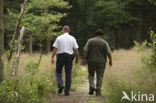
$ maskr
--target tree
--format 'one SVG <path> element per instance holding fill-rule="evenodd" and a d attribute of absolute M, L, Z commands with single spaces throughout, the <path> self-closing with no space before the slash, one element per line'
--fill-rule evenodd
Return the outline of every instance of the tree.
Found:
<path fill-rule="evenodd" d="M 60 11 L 63 9 L 68 9 L 71 7 L 68 4 L 68 2 L 64 2 L 63 0 L 43 0 L 45 1 L 37 0 L 31 0 L 26 9 L 27 9 L 25 14 L 26 14 L 24 18 L 23 23 L 27 28 L 27 31 L 34 36 L 37 37 L 42 45 L 39 46 L 42 46 L 46 44 L 47 49 L 44 49 L 48 51 L 50 50 L 50 49 L 51 43 L 50 45 L 50 40 L 54 39 L 58 33 L 56 30 L 60 28 L 59 24 L 58 24 L 63 17 L 66 16 L 66 13 Z M 44 42 L 45 44 L 42 43 Z"/>
<path fill-rule="evenodd" d="M 128 13 L 125 9 L 126 7 L 125 2 L 121 2 L 120 0 L 109 0 L 111 1 L 105 0 L 99 0 L 95 3 L 95 7 L 94 11 L 95 13 L 93 17 L 94 23 L 98 26 L 104 29 L 104 30 L 107 35 L 107 36 L 111 37 L 111 40 L 109 41 L 113 42 L 115 50 L 116 49 L 118 49 L 124 43 L 121 43 L 125 40 L 126 42 L 126 39 L 122 39 L 124 38 L 123 33 L 123 31 L 125 36 L 125 30 L 131 27 L 131 23 L 136 20 L 135 19 L 135 18 Z M 113 46 L 112 44 L 111 46 Z"/>
<path fill-rule="evenodd" d="M 26 6 L 27 0 L 25 0 L 24 3 L 23 7 L 21 9 L 20 16 L 19 14 L 18 18 L 15 31 L 12 39 L 10 49 L 10 53 L 8 57 L 9 62 L 12 56 L 14 45 L 16 38 L 19 33 L 20 23 L 21 25 L 21 20 L 23 16 L 24 11 Z"/>
<path fill-rule="evenodd" d="M 141 42 L 145 39 L 147 39 L 147 40 L 151 38 L 149 36 L 148 33 L 150 30 L 156 31 L 155 26 L 156 28 L 156 23 L 155 25 L 156 19 L 155 20 L 156 15 L 156 11 L 155 13 L 156 6 L 154 1 L 156 0 L 132 0 L 134 1 L 130 0 L 126 0 L 128 1 L 127 4 L 128 12 L 129 12 L 137 18 L 136 22 L 134 22 L 135 26 L 136 29 L 134 30 L 136 31 L 135 40 Z"/>
<path fill-rule="evenodd" d="M 0 0 L 0 82 L 4 80 L 4 64 L 3 60 L 4 46 L 4 41 L 3 28 L 3 0 Z"/>
<path fill-rule="evenodd" d="M 15 77 L 13 76 L 18 75 L 18 69 L 19 59 L 21 52 L 21 42 L 24 35 L 25 29 L 25 27 L 23 26 L 18 37 L 18 41 L 17 46 L 16 55 L 14 61 L 14 63 L 12 69 L 11 77 Z"/>
<path fill-rule="evenodd" d="M 85 4 L 84 2 L 84 32 L 85 42 L 87 42 L 88 36 L 87 37 L 88 33 L 88 0 L 84 0 Z"/>
<path fill-rule="evenodd" d="M 28 6 L 26 9 L 25 14 L 22 20 L 22 25 L 26 26 L 26 34 L 23 40 L 32 37 L 28 35 L 32 35 L 33 39 L 33 49 L 38 51 L 41 43 L 43 48 L 44 46 L 44 51 L 49 51 L 51 44 L 57 35 L 60 34 L 60 29 L 61 25 L 68 25 L 72 28 L 70 34 L 76 38 L 78 43 L 80 47 L 80 51 L 82 51 L 83 47 L 86 42 L 86 40 L 94 36 L 94 33 L 97 28 L 101 28 L 105 31 L 106 37 L 105 39 L 108 41 L 112 48 L 131 48 L 134 44 L 134 40 L 140 41 L 147 39 L 150 41 L 149 35 L 147 35 L 150 30 L 156 31 L 155 26 L 156 28 L 156 11 L 155 13 L 156 8 L 156 4 L 155 0 L 83 0 L 85 1 L 79 0 L 28 0 Z M 7 44 L 12 36 L 15 26 L 15 22 L 20 11 L 20 5 L 24 0 L 13 1 L 11 0 L 6 0 L 5 7 L 5 35 L 5 48 L 9 46 Z M 25 51 L 29 51 L 28 45 L 30 45 L 30 50 L 31 52 L 32 42 L 25 44 Z M 71 10 L 68 4 L 68 2 L 72 6 Z M 66 17 L 66 14 L 69 10 L 69 13 Z M 11 4 L 11 6 L 7 6 Z"/>
<path fill-rule="evenodd" d="M 51 40 L 55 39 L 55 37 L 60 33 L 57 31 L 61 31 L 58 29 L 61 27 L 59 23 L 61 19 L 65 16 L 66 16 L 66 12 L 63 12 L 63 10 L 67 10 L 71 7 L 67 4 L 69 3 L 62 0 L 29 0 L 22 19 L 20 27 L 20 29 L 23 24 L 26 28 L 26 34 L 24 38 L 24 40 L 30 42 L 24 45 L 27 46 L 25 47 L 30 46 L 30 54 L 32 50 L 32 43 L 36 43 L 34 45 L 34 49 L 40 50 L 39 47 L 47 47 L 47 49 L 44 48 L 44 50 L 50 51 L 51 41 Z M 20 11 L 18 10 L 19 8 L 14 10 L 14 9 L 11 8 L 11 9 L 8 8 L 7 12 L 6 27 L 7 31 L 12 29 L 8 26 L 11 24 L 12 25 L 17 19 L 17 17 Z M 10 35 L 10 31 L 9 34 L 7 35 Z M 28 37 L 29 39 L 29 40 L 27 39 Z M 33 41 L 33 42 L 31 41 L 32 39 Z M 10 2 L 12 1 L 7 1 Z M 27 47 L 26 49 L 28 49 Z M 46 42 L 48 43 L 45 43 Z M 47 44 L 49 45 L 46 45 Z"/>

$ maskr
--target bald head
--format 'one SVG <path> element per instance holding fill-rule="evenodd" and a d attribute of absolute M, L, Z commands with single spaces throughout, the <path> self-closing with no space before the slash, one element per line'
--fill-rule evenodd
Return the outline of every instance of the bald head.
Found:
<path fill-rule="evenodd" d="M 70 27 L 67 25 L 64 26 L 62 31 L 65 33 L 68 32 L 69 34 L 70 30 Z"/>

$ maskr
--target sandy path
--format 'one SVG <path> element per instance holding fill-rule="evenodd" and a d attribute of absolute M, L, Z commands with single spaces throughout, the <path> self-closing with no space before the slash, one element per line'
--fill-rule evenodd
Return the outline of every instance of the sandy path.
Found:
<path fill-rule="evenodd" d="M 94 95 L 92 96 L 88 95 L 88 86 L 89 88 L 88 83 L 88 81 L 86 77 L 84 77 L 85 82 L 84 82 L 81 84 L 77 86 L 77 88 L 76 92 L 72 92 L 71 91 L 70 96 L 64 96 L 63 92 L 61 95 L 53 96 L 51 101 L 48 103 L 104 103 L 105 99 L 106 100 L 104 96 L 98 96 L 98 97 Z M 82 67 L 82 70 L 86 71 L 86 68 Z"/>

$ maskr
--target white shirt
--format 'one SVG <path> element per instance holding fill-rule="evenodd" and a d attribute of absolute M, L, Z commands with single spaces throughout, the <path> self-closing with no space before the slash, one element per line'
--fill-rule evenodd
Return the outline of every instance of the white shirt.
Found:
<path fill-rule="evenodd" d="M 55 43 L 54 41 L 53 47 L 58 48 L 57 53 L 58 54 L 63 53 L 74 54 L 74 50 L 72 49 L 77 49 L 78 47 L 78 45 L 75 38 L 67 33 L 64 33 L 64 34 L 57 37 Z"/>

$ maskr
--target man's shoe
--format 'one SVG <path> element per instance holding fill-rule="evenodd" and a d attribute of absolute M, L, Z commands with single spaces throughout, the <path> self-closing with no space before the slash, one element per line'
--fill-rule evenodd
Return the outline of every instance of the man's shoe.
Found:
<path fill-rule="evenodd" d="M 100 89 L 96 89 L 96 96 L 101 96 L 101 90 Z"/>
<path fill-rule="evenodd" d="M 60 86 L 58 90 L 58 94 L 61 94 L 64 88 L 64 86 Z"/>
<path fill-rule="evenodd" d="M 89 95 L 93 95 L 95 90 L 95 88 L 91 88 L 89 92 Z"/>
<path fill-rule="evenodd" d="M 65 93 L 65 96 L 69 96 L 69 93 Z"/>

